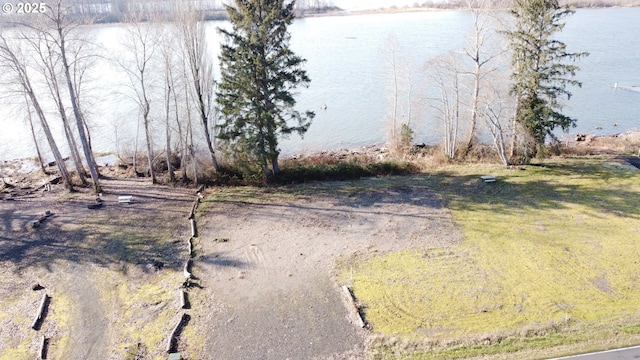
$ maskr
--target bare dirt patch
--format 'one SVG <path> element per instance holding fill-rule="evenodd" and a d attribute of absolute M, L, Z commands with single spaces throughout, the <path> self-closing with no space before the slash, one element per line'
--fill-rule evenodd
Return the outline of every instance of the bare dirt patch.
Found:
<path fill-rule="evenodd" d="M 33 359 L 38 349 L 38 339 L 43 335 L 49 339 L 48 359 L 119 359 L 135 355 L 130 344 L 151 348 L 147 356 L 159 356 L 163 351 L 163 340 L 172 324 L 168 321 L 153 328 L 144 327 L 173 314 L 177 310 L 164 294 L 174 294 L 181 282 L 180 271 L 184 256 L 182 240 L 188 233 L 187 215 L 194 197 L 193 190 L 175 187 L 153 186 L 146 180 L 133 179 L 103 180 L 103 207 L 90 211 L 86 205 L 96 203 L 96 198 L 88 188 L 69 194 L 59 185 L 53 185 L 50 192 L 32 185 L 40 182 L 35 177 L 31 184 L 22 184 L 19 191 L 12 190 L 4 200 L 0 200 L 0 330 L 0 359 Z M 29 325 L 39 300 L 45 291 L 51 298 L 48 312 L 39 331 L 32 330 Z M 35 229 L 29 224 L 43 215 L 46 210 L 52 214 Z M 135 201 L 129 205 L 118 203 L 118 195 L 132 195 Z M 40 284 L 43 289 L 32 291 L 33 284 Z"/>
<path fill-rule="evenodd" d="M 246 358 L 279 359 L 315 358 L 322 359 L 364 359 L 366 331 L 359 328 L 348 308 L 334 275 L 336 260 L 352 256 L 362 256 L 413 247 L 446 247 L 461 240 L 461 234 L 454 226 L 447 211 L 436 196 L 416 178 L 371 179 L 352 182 L 315 183 L 297 187 L 243 190 L 233 189 L 216 190 L 205 203 L 207 211 L 201 218 L 201 235 L 197 244 L 194 272 L 203 288 L 192 292 L 194 306 L 207 308 L 191 321 L 198 334 L 202 334 L 203 358 L 220 359 Z"/>

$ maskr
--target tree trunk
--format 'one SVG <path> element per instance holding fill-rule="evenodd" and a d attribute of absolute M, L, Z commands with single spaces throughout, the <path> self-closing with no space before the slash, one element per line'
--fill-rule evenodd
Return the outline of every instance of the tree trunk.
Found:
<path fill-rule="evenodd" d="M 56 52 L 52 47 L 56 43 L 46 34 L 39 34 L 36 40 L 32 40 L 29 35 L 23 35 L 24 39 L 31 44 L 33 48 L 38 55 L 43 64 L 42 71 L 50 93 L 57 107 L 63 126 L 72 161 L 82 185 L 87 185 L 86 175 L 72 129 L 71 129 L 61 93 L 58 78 L 59 75 L 57 65 L 58 56 Z"/>
<path fill-rule="evenodd" d="M 25 92 L 25 96 L 30 99 L 38 117 L 57 164 L 65 186 L 69 191 L 73 191 L 73 186 L 64 161 L 49 127 L 46 117 L 38 101 L 30 82 L 27 71 L 24 64 L 17 58 L 15 54 L 10 48 L 5 38 L 0 34 L 2 41 L 1 49 L 3 60 L 6 61 L 9 68 L 13 70 L 19 84 Z"/>
<path fill-rule="evenodd" d="M 64 161 L 62 156 L 53 137 L 44 113 L 33 91 L 29 84 L 29 89 L 25 89 L 29 96 L 39 118 L 46 137 L 48 142 L 50 146 L 61 175 L 63 179 L 65 186 L 68 190 L 73 191 L 73 186 L 68 172 Z"/>
<path fill-rule="evenodd" d="M 186 167 L 188 156 L 187 140 L 187 136 L 183 134 L 182 128 L 179 117 L 178 112 L 178 106 L 177 99 L 174 88 L 174 102 L 176 110 L 176 120 L 178 131 L 178 135 L 180 143 L 181 154 L 180 155 L 181 162 L 180 165 L 181 176 L 181 180 L 184 184 L 187 180 L 187 171 Z"/>
<path fill-rule="evenodd" d="M 30 107 L 28 105 L 28 100 L 29 99 L 25 98 L 27 105 L 28 118 L 31 132 L 34 143 L 36 150 L 39 165 L 44 175 L 45 173 L 46 175 L 46 170 L 44 166 L 43 158 L 38 143 L 32 118 L 32 115 Z"/>
<path fill-rule="evenodd" d="M 172 164 L 171 139 L 170 124 L 169 126 L 170 118 L 170 114 L 171 86 L 168 86 L 167 89 L 165 101 L 166 106 L 165 111 L 165 125 L 166 147 L 166 152 L 167 170 L 169 177 L 169 182 L 175 182 L 175 176 Z"/>
<path fill-rule="evenodd" d="M 169 114 L 167 114 L 166 125 L 165 130 L 166 128 L 166 152 L 167 170 L 169 177 L 169 181 L 173 183 L 174 181 L 175 183 L 175 176 L 173 167 L 172 162 L 171 139 L 171 136 L 169 122 Z"/>
<path fill-rule="evenodd" d="M 101 176 L 98 165 L 93 155 L 93 151 L 91 133 L 87 122 L 85 118 L 82 113 L 80 113 L 84 127 L 87 137 L 87 141 L 90 153 L 92 154 L 92 159 L 96 173 L 98 178 L 102 177 Z"/>
<path fill-rule="evenodd" d="M 480 69 L 480 64 L 476 63 L 474 75 L 474 82 L 472 100 L 471 115 L 469 132 L 465 146 L 464 152 L 465 156 L 471 149 L 473 145 L 475 138 L 475 134 L 477 125 L 478 111 L 479 96 L 480 88 Z"/>
<path fill-rule="evenodd" d="M 58 107 L 63 125 L 68 144 L 70 150 L 70 154 L 82 185 L 87 185 L 86 174 L 80 157 L 78 151 L 76 142 L 70 127 L 69 123 L 59 92 L 56 90 L 57 95 Z"/>
<path fill-rule="evenodd" d="M 520 110 L 520 99 L 519 95 L 516 95 L 516 102 L 515 111 L 513 115 L 512 124 L 512 129 L 510 149 L 510 157 L 512 160 L 516 157 L 517 153 L 517 132 L 518 127 L 517 116 Z"/>
<path fill-rule="evenodd" d="M 146 94 L 144 79 L 144 72 L 141 76 L 141 82 L 143 98 L 144 103 L 143 114 L 143 120 L 145 131 L 149 172 L 151 179 L 152 184 L 156 184 L 157 182 L 153 165 L 153 149 L 150 128 L 149 129 L 150 121 L 149 115 L 150 111 L 150 104 Z"/>
<path fill-rule="evenodd" d="M 102 191 L 99 181 L 98 174 L 95 165 L 95 161 L 87 139 L 85 129 L 75 93 L 70 72 L 70 67 L 67 61 L 64 36 L 62 28 L 59 23 L 58 30 L 60 45 L 61 57 L 70 97 L 75 118 L 76 118 L 76 123 L 83 148 L 85 157 L 94 185 L 94 189 L 95 193 L 101 193 Z"/>
<path fill-rule="evenodd" d="M 220 169 L 216 157 L 212 139 L 209 129 L 209 120 L 206 113 L 203 96 L 200 92 L 201 92 L 201 87 L 198 85 L 196 89 L 200 112 L 202 125 L 203 125 L 206 140 L 210 156 L 213 168 L 214 168 L 215 172 L 219 172 Z M 197 79 L 196 82 L 200 82 Z"/>

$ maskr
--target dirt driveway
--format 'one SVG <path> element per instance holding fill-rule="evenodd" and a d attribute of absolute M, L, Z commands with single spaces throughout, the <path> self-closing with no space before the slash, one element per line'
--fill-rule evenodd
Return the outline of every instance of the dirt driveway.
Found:
<path fill-rule="evenodd" d="M 256 189 L 250 196 L 243 190 L 224 189 L 214 191 L 210 201 L 205 202 L 206 214 L 202 216 L 194 272 L 203 288 L 193 292 L 195 307 L 205 307 L 205 312 L 197 312 L 191 324 L 201 336 L 206 359 L 365 359 L 367 330 L 360 329 L 345 303 L 335 267 L 336 260 L 358 254 L 362 256 L 413 247 L 446 247 L 461 240 L 460 233 L 454 227 L 447 211 L 429 189 L 420 185 L 419 179 L 392 179 L 363 180 L 359 182 L 336 182 L 309 184 L 304 187 L 272 190 Z"/>

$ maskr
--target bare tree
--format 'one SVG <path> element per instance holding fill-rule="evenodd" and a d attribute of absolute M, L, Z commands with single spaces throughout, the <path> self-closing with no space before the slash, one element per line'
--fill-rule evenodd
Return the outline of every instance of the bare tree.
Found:
<path fill-rule="evenodd" d="M 0 66 L 4 69 L 4 73 L 12 78 L 11 82 L 19 87 L 21 91 L 30 101 L 26 106 L 32 106 L 37 115 L 48 142 L 66 188 L 73 192 L 73 187 L 70 176 L 66 168 L 66 166 L 50 128 L 49 123 L 41 106 L 37 95 L 32 85 L 26 61 L 19 48 L 15 49 L 11 46 L 4 34 L 0 33 Z"/>
<path fill-rule="evenodd" d="M 390 129 L 390 145 L 396 151 L 400 151 L 405 149 L 410 145 L 412 137 L 411 122 L 413 106 L 413 99 L 412 97 L 413 85 L 411 74 L 411 60 L 402 54 L 402 47 L 394 33 L 388 37 L 384 48 L 385 56 L 390 68 L 391 90 L 390 94 L 391 102 Z"/>
<path fill-rule="evenodd" d="M 165 129 L 166 144 L 165 149 L 166 154 L 167 170 L 169 174 L 169 181 L 174 182 L 176 181 L 172 162 L 173 158 L 172 145 L 172 125 L 172 115 L 178 125 L 180 141 L 182 141 L 181 129 L 179 116 L 180 110 L 178 103 L 178 94 L 177 89 L 179 85 L 179 79 L 175 79 L 180 71 L 178 67 L 180 62 L 176 55 L 174 48 L 178 28 L 172 24 L 165 24 L 165 28 L 163 34 L 163 40 L 160 45 L 161 52 L 163 63 L 164 93 Z M 172 111 L 172 103 L 173 105 L 173 114 Z"/>
<path fill-rule="evenodd" d="M 46 82 L 50 95 L 56 106 L 60 115 L 71 156 L 79 178 L 83 185 L 87 184 L 86 176 L 85 172 L 75 138 L 68 119 L 64 97 L 59 84 L 60 68 L 59 62 L 60 58 L 53 47 L 55 45 L 46 39 L 43 32 L 26 30 L 21 32 L 21 39 L 30 45 L 38 60 L 38 66 Z"/>
<path fill-rule="evenodd" d="M 485 0 L 474 1 L 472 0 L 467 0 L 467 4 L 472 14 L 473 20 L 473 29 L 469 40 L 464 50 L 464 54 L 473 64 L 473 69 L 469 73 L 473 78 L 473 82 L 471 93 L 470 116 L 468 134 L 463 152 L 467 153 L 472 147 L 476 137 L 478 119 L 481 106 L 481 92 L 484 85 L 483 79 L 490 73 L 497 69 L 494 67 L 486 69 L 488 65 L 505 51 L 495 48 L 492 43 L 495 33 L 494 27 L 489 26 L 490 17 L 484 14 L 488 7 Z"/>
<path fill-rule="evenodd" d="M 32 113 L 30 106 L 28 106 L 29 102 L 28 98 L 25 93 L 24 104 L 27 104 L 26 108 L 27 114 L 27 119 L 29 124 L 30 130 L 35 147 L 37 155 L 39 165 L 43 173 L 46 174 L 46 170 L 44 164 L 43 158 L 38 139 L 36 135 L 35 127 L 34 125 Z"/>
<path fill-rule="evenodd" d="M 201 15 L 184 2 L 178 2 L 177 9 L 179 16 L 177 21 L 180 28 L 182 50 L 186 60 L 190 85 L 189 91 L 195 103 L 197 112 L 203 129 L 213 168 L 218 173 L 219 167 L 215 151 L 213 128 L 215 121 L 214 105 L 215 99 L 215 83 L 213 75 L 213 61 L 206 46 L 207 42 L 204 22 Z"/>
<path fill-rule="evenodd" d="M 129 80 L 129 84 L 135 95 L 134 99 L 138 105 L 144 128 L 146 141 L 149 173 L 153 184 L 157 184 L 153 163 L 153 147 L 151 129 L 151 100 L 153 65 L 154 54 L 158 48 L 160 40 L 156 24 L 150 23 L 143 24 L 133 19 L 126 27 L 126 33 L 123 42 L 128 53 L 128 57 L 120 57 L 116 60 L 120 66 L 127 75 Z"/>
<path fill-rule="evenodd" d="M 458 133 L 460 129 L 460 124 L 464 105 L 462 99 L 463 94 L 462 87 L 462 73 L 459 56 L 456 52 L 451 52 L 434 60 L 428 65 L 432 72 L 431 76 L 433 80 L 437 85 L 439 94 L 436 100 L 435 108 L 438 112 L 443 126 L 443 147 L 445 155 L 451 159 L 455 159 L 459 138 Z"/>
<path fill-rule="evenodd" d="M 386 49 L 388 53 L 388 61 L 392 71 L 392 102 L 391 129 L 391 143 L 393 147 L 397 149 L 398 145 L 397 132 L 397 119 L 399 96 L 398 61 L 397 56 L 398 58 L 399 44 L 397 38 L 391 34 L 387 41 L 388 45 Z"/>
<path fill-rule="evenodd" d="M 505 89 L 498 89 L 494 87 L 491 92 L 491 97 L 485 101 L 485 110 L 479 114 L 484 120 L 491 134 L 494 147 L 502 163 L 507 167 L 510 163 L 506 148 L 506 137 L 510 129 L 508 128 L 510 108 L 514 106 L 508 102 L 514 100 L 510 97 L 505 97 L 500 94 L 506 94 L 509 92 Z"/>
<path fill-rule="evenodd" d="M 99 181 L 99 176 L 92 151 L 88 140 L 87 129 L 82 114 L 77 94 L 76 85 L 72 76 L 74 59 L 70 59 L 67 54 L 69 46 L 69 41 L 73 41 L 73 35 L 80 24 L 72 22 L 68 18 L 70 7 L 63 4 L 63 0 L 56 0 L 50 5 L 51 11 L 41 14 L 47 21 L 43 23 L 47 26 L 39 30 L 44 32 L 45 38 L 54 45 L 60 59 L 61 65 L 74 115 L 78 132 L 83 149 L 87 165 L 89 169 L 94 186 L 94 190 L 97 194 L 102 191 Z"/>

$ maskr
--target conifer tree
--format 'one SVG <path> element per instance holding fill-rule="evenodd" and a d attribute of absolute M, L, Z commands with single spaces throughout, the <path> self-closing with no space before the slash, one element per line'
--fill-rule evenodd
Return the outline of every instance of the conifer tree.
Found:
<path fill-rule="evenodd" d="M 511 91 L 516 98 L 516 111 L 514 122 L 519 123 L 533 140 L 526 150 L 525 157 L 535 156 L 539 148 L 543 146 L 547 136 L 554 137 L 553 130 L 559 127 L 565 131 L 576 125 L 576 120 L 561 113 L 562 107 L 561 101 L 565 96 L 568 100 L 572 95 L 568 88 L 570 86 L 581 86 L 580 82 L 573 79 L 580 67 L 570 63 L 589 54 L 567 52 L 567 45 L 553 36 L 562 31 L 565 25 L 561 20 L 574 13 L 573 9 L 568 6 L 560 6 L 558 0 L 515 0 L 511 12 L 515 20 L 514 30 L 506 32 L 513 53 L 512 64 L 512 75 L 513 83 Z M 512 156 L 515 156 L 515 140 L 512 144 Z"/>
<path fill-rule="evenodd" d="M 218 137 L 237 161 L 259 165 L 267 177 L 279 174 L 278 158 L 279 154 L 278 137 L 296 133 L 303 135 L 308 129 L 314 116 L 313 112 L 308 111 L 301 113 L 293 109 L 296 103 L 292 91 L 299 86 L 308 86 L 310 80 L 302 66 L 305 60 L 295 55 L 289 46 L 290 35 L 288 29 L 294 18 L 294 1 L 276 0 L 236 0 L 235 6 L 226 6 L 232 25 L 231 30 L 219 29 L 226 39 L 222 45 L 220 58 L 221 68 L 221 78 L 217 92 L 217 100 L 220 107 L 220 123 L 218 127 Z"/>

